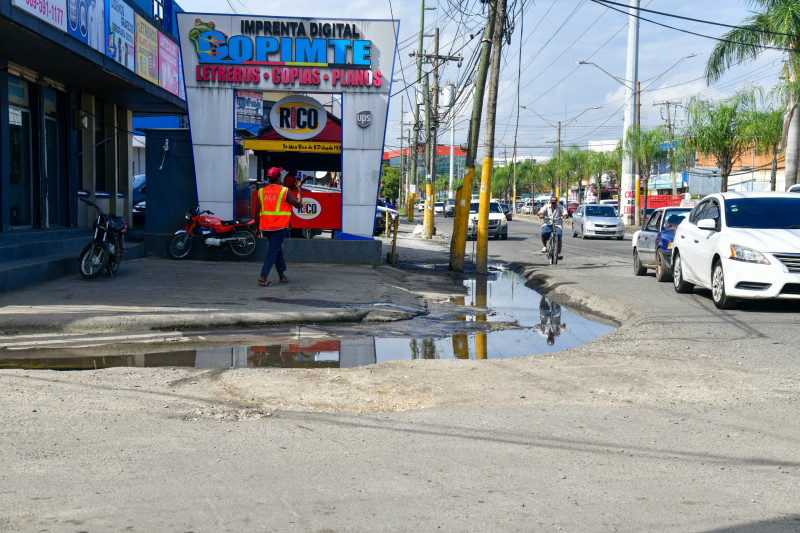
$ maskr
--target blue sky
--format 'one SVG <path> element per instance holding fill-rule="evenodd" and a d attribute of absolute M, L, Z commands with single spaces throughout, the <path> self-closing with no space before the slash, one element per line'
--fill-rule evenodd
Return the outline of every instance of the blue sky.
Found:
<path fill-rule="evenodd" d="M 519 156 L 544 156 L 552 153 L 558 130 L 528 110 L 518 108 L 521 104 L 545 117 L 550 123 L 566 122 L 594 105 L 602 108 L 588 111 L 562 129 L 562 144 L 586 147 L 589 141 L 621 138 L 624 100 L 624 86 L 592 65 L 576 65 L 575 60 L 590 60 L 617 77 L 624 78 L 627 43 L 627 16 L 587 0 L 509 0 L 509 8 L 514 8 L 512 42 L 504 44 L 498 100 L 495 158 L 511 157 L 516 136 Z M 778 83 L 783 57 L 779 51 L 766 52 L 761 59 L 734 68 L 719 81 L 708 87 L 703 76 L 704 65 L 716 41 L 641 21 L 639 37 L 639 79 L 644 90 L 641 113 L 643 125 L 664 124 L 665 108 L 655 102 L 675 102 L 679 125 L 686 102 L 693 95 L 709 98 L 723 97 L 751 82 L 769 89 Z M 414 92 L 405 89 L 415 78 L 416 64 L 409 54 L 416 49 L 420 19 L 420 3 L 415 0 L 302 0 L 265 2 L 250 0 L 185 0 L 178 3 L 187 11 L 330 18 L 396 18 L 401 21 L 386 141 L 386 149 L 399 148 L 401 97 L 407 113 L 411 107 Z M 472 107 L 471 92 L 464 80 L 470 79 L 470 61 L 478 50 L 485 20 L 485 9 L 479 1 L 428 0 L 425 5 L 436 9 L 426 11 L 425 34 L 433 34 L 435 26 L 440 29 L 440 53 L 465 57 L 460 69 L 454 61 L 440 69 L 440 83 L 454 82 L 462 93 L 454 112 L 447 115 L 439 136 L 440 145 L 450 143 L 451 116 L 455 116 L 455 144 L 466 142 L 468 118 Z M 746 0 L 641 0 L 641 7 L 726 24 L 739 24 L 750 12 Z M 727 28 L 644 13 L 644 17 L 686 30 L 715 37 L 721 36 Z M 425 37 L 423 47 L 428 54 L 433 52 L 433 37 Z M 679 59 L 697 53 L 658 77 Z M 482 139 L 477 158 L 483 158 Z"/>

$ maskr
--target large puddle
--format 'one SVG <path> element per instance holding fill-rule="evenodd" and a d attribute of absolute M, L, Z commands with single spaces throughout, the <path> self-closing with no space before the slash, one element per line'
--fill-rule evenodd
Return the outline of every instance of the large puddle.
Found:
<path fill-rule="evenodd" d="M 500 270 L 485 277 L 481 276 L 464 281 L 468 294 L 453 300 L 453 304 L 478 308 L 478 314 L 442 318 L 420 317 L 398 327 L 376 325 L 370 335 L 361 333 L 348 335 L 347 326 L 340 326 L 337 334 L 322 338 L 318 334 L 306 339 L 298 331 L 296 338 L 266 333 L 260 341 L 237 345 L 196 347 L 159 345 L 144 348 L 140 345 L 126 353 L 124 345 L 101 355 L 95 350 L 84 356 L 61 352 L 57 349 L 45 350 L 14 359 L 13 351 L 0 352 L 0 368 L 29 368 L 74 370 L 116 367 L 170 367 L 225 368 L 270 367 L 299 368 L 329 367 L 346 368 L 397 360 L 428 359 L 492 359 L 551 353 L 580 346 L 613 331 L 614 327 L 592 321 L 573 313 L 526 286 L 520 276 L 510 271 Z"/>

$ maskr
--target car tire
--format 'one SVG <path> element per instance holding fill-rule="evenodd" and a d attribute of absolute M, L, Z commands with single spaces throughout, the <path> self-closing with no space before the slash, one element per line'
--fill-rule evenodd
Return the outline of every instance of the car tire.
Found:
<path fill-rule="evenodd" d="M 508 234 L 506 233 L 501 236 L 502 241 L 503 240 L 507 240 L 508 238 Z"/>
<path fill-rule="evenodd" d="M 572 236 L 574 238 L 578 237 L 577 236 L 577 233 L 573 225 Z"/>
<path fill-rule="evenodd" d="M 656 281 L 660 282 L 670 281 L 670 274 L 665 267 L 663 261 L 661 252 L 657 250 L 656 255 L 656 269 L 655 267 Z"/>
<path fill-rule="evenodd" d="M 582 226 L 581 231 L 581 239 L 585 240 L 587 238 L 585 232 L 585 230 Z"/>
<path fill-rule="evenodd" d="M 616 238 L 617 240 L 621 240 L 625 237 L 623 236 L 617 236 Z"/>
<path fill-rule="evenodd" d="M 735 303 L 733 299 L 727 296 L 725 289 L 724 277 L 724 273 L 721 261 L 717 260 L 712 268 L 711 287 L 713 301 L 715 306 L 720 309 L 730 309 L 734 307 Z"/>
<path fill-rule="evenodd" d="M 634 248 L 632 255 L 634 275 L 639 276 L 645 276 L 647 269 L 642 264 L 639 257 L 637 248 Z"/>
<path fill-rule="evenodd" d="M 682 263 L 680 254 L 676 251 L 674 255 L 672 268 L 673 284 L 676 292 L 681 293 L 689 293 L 693 291 L 694 285 L 685 281 L 684 280 L 682 274 Z"/>

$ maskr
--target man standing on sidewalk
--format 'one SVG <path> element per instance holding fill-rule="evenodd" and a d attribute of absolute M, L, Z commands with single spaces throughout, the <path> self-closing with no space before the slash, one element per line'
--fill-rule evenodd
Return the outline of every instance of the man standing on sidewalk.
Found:
<path fill-rule="evenodd" d="M 278 184 L 282 169 L 277 167 L 272 167 L 266 171 L 269 184 L 258 191 L 259 204 L 259 227 L 262 235 L 268 239 L 269 243 L 261 273 L 258 279 L 259 286 L 268 286 L 272 284 L 266 279 L 274 264 L 278 273 L 280 282 L 285 283 L 289 280 L 285 275 L 286 265 L 284 260 L 282 247 L 284 239 L 290 224 L 291 210 L 290 206 L 302 208 L 299 189 L 297 198 L 289 189 Z"/>

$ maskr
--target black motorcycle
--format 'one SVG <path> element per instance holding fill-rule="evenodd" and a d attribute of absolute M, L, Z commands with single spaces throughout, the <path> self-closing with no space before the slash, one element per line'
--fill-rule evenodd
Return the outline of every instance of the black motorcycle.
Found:
<path fill-rule="evenodd" d="M 93 202 L 84 198 L 78 198 L 83 202 L 96 209 L 97 215 L 94 225 L 94 235 L 92 240 L 83 250 L 78 258 L 80 275 L 85 279 L 92 279 L 99 275 L 104 269 L 108 271 L 109 275 L 114 276 L 118 269 L 124 253 L 124 236 L 127 230 L 127 222 L 124 218 L 105 213 Z"/>

